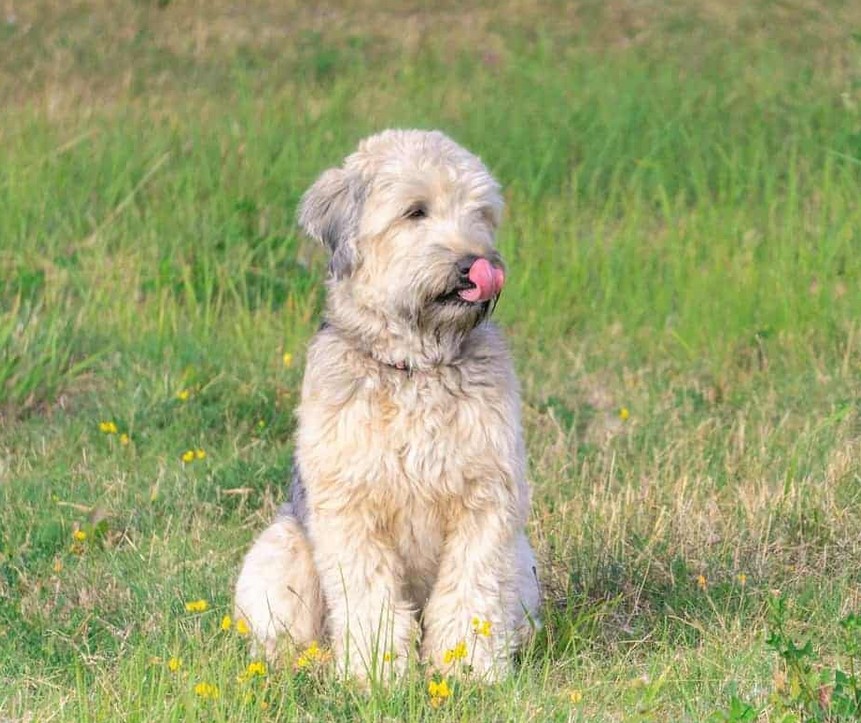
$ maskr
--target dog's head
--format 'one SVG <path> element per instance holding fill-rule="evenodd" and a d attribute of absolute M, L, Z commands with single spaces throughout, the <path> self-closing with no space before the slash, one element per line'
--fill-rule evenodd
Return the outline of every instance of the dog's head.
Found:
<path fill-rule="evenodd" d="M 504 266 L 494 244 L 503 204 L 499 186 L 479 159 L 441 133 L 412 130 L 387 130 L 364 140 L 339 168 L 327 170 L 304 195 L 298 221 L 307 233 L 325 245 L 330 253 L 330 314 L 367 315 L 421 332 L 437 333 L 447 327 L 465 330 L 474 327 L 493 309 L 505 280 Z"/>

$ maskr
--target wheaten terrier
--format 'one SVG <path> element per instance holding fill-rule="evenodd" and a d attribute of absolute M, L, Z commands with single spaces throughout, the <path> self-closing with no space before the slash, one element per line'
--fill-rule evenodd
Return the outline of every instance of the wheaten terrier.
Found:
<path fill-rule="evenodd" d="M 276 656 L 282 639 L 299 648 L 326 637 L 340 670 L 364 679 L 384 679 L 403 669 L 416 643 L 423 661 L 440 670 L 495 679 L 509 672 L 512 654 L 538 624 L 539 591 L 535 558 L 523 528 L 530 508 L 518 386 L 509 352 L 499 330 L 487 320 L 504 284 L 505 271 L 494 243 L 503 204 L 499 186 L 479 159 L 439 132 L 389 130 L 366 139 L 341 167 L 325 171 L 302 199 L 299 224 L 331 252 L 325 322 L 309 346 L 300 406 L 291 499 L 246 555 L 236 588 L 236 609 L 268 656 Z"/>

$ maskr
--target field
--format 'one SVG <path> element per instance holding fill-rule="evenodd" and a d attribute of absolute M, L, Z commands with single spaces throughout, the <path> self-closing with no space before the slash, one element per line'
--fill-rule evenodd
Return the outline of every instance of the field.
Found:
<path fill-rule="evenodd" d="M 301 2 L 11 0 L 0 25 L 0 721 L 289 720 L 676 721 L 852 719 L 861 704 L 861 448 L 861 5 L 837 0 L 489 2 Z M 480 155 L 505 186 L 507 206 L 500 244 L 511 273 L 496 315 L 511 342 L 521 380 L 534 502 L 529 531 L 540 556 L 546 595 L 544 629 L 505 684 L 451 683 L 451 695 L 434 708 L 421 669 L 392 690 L 363 691 L 336 680 L 324 660 L 255 675 L 243 636 L 222 626 L 241 556 L 285 494 L 305 344 L 319 324 L 326 259 L 294 226 L 297 200 L 320 171 L 337 163 L 365 135 L 387 126 L 440 128 Z M 208 609 L 189 613 L 185 603 L 198 600 Z"/>

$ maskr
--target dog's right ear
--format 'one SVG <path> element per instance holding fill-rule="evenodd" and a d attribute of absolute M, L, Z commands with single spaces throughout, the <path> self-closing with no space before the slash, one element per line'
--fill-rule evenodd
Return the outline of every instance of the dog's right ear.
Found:
<path fill-rule="evenodd" d="M 356 262 L 357 255 L 356 238 L 365 195 L 365 187 L 356 174 L 341 168 L 334 168 L 324 172 L 301 199 L 298 223 L 310 236 L 324 245 L 330 251 L 330 272 L 336 280 L 350 275 Z"/>

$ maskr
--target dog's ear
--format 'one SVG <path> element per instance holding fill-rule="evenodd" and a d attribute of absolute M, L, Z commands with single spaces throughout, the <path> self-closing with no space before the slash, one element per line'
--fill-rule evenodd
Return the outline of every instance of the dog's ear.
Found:
<path fill-rule="evenodd" d="M 357 251 L 355 242 L 365 196 L 365 184 L 361 182 L 357 174 L 341 168 L 334 168 L 324 172 L 302 198 L 299 211 L 299 224 L 310 236 L 324 245 L 331 253 L 330 270 L 333 277 L 337 279 L 350 275 L 355 264 Z"/>

